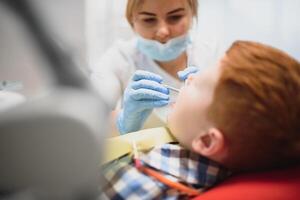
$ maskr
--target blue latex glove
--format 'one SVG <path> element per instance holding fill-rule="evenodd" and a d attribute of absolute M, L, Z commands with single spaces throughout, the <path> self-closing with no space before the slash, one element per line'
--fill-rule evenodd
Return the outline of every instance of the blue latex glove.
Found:
<path fill-rule="evenodd" d="M 125 88 L 123 103 L 123 108 L 119 114 L 117 121 L 117 126 L 121 135 L 129 132 L 138 131 L 143 125 L 145 121 L 155 107 L 161 107 L 167 105 L 169 102 L 169 90 L 161 84 L 162 80 L 160 76 L 150 72 L 139 70 L 133 75 L 132 81 L 126 89 Z"/>
<path fill-rule="evenodd" d="M 191 67 L 187 67 L 185 70 L 181 71 L 180 71 L 177 73 L 179 78 L 181 81 L 185 81 L 188 77 L 190 74 L 196 73 L 200 70 L 199 69 L 198 67 L 190 66 Z"/>

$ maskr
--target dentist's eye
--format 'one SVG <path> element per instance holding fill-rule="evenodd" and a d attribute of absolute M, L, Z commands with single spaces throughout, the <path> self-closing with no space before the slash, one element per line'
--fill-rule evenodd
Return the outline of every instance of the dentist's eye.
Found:
<path fill-rule="evenodd" d="M 183 15 L 172 15 L 174 16 L 169 16 L 167 19 L 168 23 L 172 24 L 176 24 L 178 22 L 182 19 Z"/>
<path fill-rule="evenodd" d="M 146 18 L 142 20 L 144 21 L 143 22 L 146 24 L 154 24 L 158 21 L 154 18 Z"/>

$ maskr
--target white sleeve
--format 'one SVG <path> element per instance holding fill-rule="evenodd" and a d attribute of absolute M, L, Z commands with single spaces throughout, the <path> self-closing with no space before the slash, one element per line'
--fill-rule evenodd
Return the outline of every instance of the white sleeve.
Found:
<path fill-rule="evenodd" d="M 114 109 L 119 99 L 120 99 L 134 69 L 134 64 L 133 59 L 128 52 L 125 52 L 123 48 L 125 44 L 120 44 L 122 43 L 118 42 L 110 48 L 99 60 L 96 65 L 91 67 L 91 80 L 93 85 L 110 107 Z M 129 44 L 128 48 L 131 46 Z"/>

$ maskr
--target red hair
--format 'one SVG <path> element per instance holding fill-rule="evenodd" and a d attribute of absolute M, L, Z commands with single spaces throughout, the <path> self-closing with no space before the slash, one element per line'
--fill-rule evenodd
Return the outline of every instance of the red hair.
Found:
<path fill-rule="evenodd" d="M 226 162 L 228 167 L 237 170 L 248 170 L 273 167 L 278 166 L 281 164 L 286 165 L 300 160 L 300 70 L 300 66 L 299 62 L 280 50 L 259 43 L 243 41 L 237 41 L 230 47 L 221 63 L 221 74 L 218 83 L 214 92 L 214 98 L 209 110 L 209 117 L 224 134 L 229 148 L 229 158 Z"/>

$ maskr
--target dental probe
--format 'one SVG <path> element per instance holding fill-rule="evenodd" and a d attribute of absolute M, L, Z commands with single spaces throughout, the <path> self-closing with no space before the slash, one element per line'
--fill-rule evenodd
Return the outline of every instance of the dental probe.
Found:
<path fill-rule="evenodd" d="M 163 86 L 175 92 L 179 93 L 180 90 L 171 86 L 164 84 L 163 85 Z"/>

